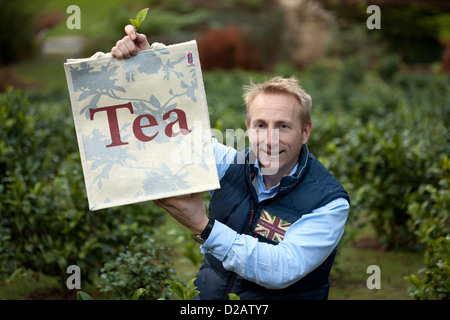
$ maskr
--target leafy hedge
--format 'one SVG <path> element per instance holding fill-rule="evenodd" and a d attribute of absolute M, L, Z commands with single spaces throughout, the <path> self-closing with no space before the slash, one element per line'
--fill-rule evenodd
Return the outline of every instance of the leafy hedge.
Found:
<path fill-rule="evenodd" d="M 51 275 L 66 277 L 66 268 L 73 263 L 81 268 L 83 280 L 92 280 L 105 262 L 114 258 L 126 245 L 133 235 L 144 234 L 151 234 L 151 229 L 162 221 L 162 211 L 150 203 L 139 204 L 98 211 L 93 213 L 89 212 L 84 183 L 76 141 L 70 105 L 67 98 L 58 99 L 58 94 L 46 97 L 33 97 L 18 91 L 11 90 L 0 96 L 0 256 L 0 280 L 18 268 L 24 268 L 39 271 Z"/>
<path fill-rule="evenodd" d="M 409 205 L 408 210 L 414 220 L 417 229 L 415 233 L 420 241 L 426 247 L 424 258 L 425 267 L 418 272 L 418 275 L 414 274 L 406 278 L 414 287 L 410 289 L 410 295 L 417 299 L 450 299 L 450 267 L 449 263 L 450 251 L 450 159 L 445 155 L 440 167 L 441 179 L 438 185 L 426 185 L 420 188 L 420 192 L 427 201 L 420 201 L 414 202 Z"/>
<path fill-rule="evenodd" d="M 174 270 L 170 268 L 170 253 L 168 249 L 159 245 L 150 236 L 146 235 L 141 237 L 133 237 L 130 241 L 126 251 L 120 253 L 115 260 L 107 262 L 101 270 L 101 274 L 95 282 L 102 292 L 111 294 L 112 297 L 118 299 L 128 299 L 132 293 L 141 288 L 145 289 L 141 295 L 147 299 L 156 299 L 166 297 L 165 290 L 167 287 L 167 282 L 174 274 Z"/>

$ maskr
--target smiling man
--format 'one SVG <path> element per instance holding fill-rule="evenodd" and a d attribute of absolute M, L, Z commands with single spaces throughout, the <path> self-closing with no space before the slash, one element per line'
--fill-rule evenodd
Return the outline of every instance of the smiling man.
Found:
<path fill-rule="evenodd" d="M 247 107 L 247 124 L 252 150 L 256 150 L 257 155 L 266 186 L 272 187 L 278 184 L 284 176 L 288 174 L 298 162 L 298 156 L 303 145 L 308 141 L 311 130 L 311 121 L 310 117 L 311 105 L 311 99 L 299 86 L 295 79 L 284 79 L 280 77 L 276 77 L 265 83 L 257 85 L 253 84 L 248 87 L 244 97 Z"/>
<path fill-rule="evenodd" d="M 311 97 L 302 90 L 295 78 L 275 77 L 261 84 L 251 84 L 245 88 L 244 98 L 247 106 L 247 124 L 251 147 L 241 152 L 213 141 L 221 188 L 210 192 L 211 196 L 208 216 L 200 194 L 156 200 L 156 204 L 165 209 L 177 220 L 193 232 L 206 257 L 195 282 L 200 292 L 198 299 L 227 299 L 229 293 L 235 293 L 242 299 L 327 299 L 329 290 L 329 275 L 336 252 L 336 247 L 343 233 L 350 206 L 347 192 L 333 176 L 309 151 L 306 145 L 311 132 Z M 144 35 L 135 33 L 134 28 L 130 25 L 125 28 L 127 34 L 110 52 L 119 59 L 131 57 L 141 50 L 151 48 Z"/>

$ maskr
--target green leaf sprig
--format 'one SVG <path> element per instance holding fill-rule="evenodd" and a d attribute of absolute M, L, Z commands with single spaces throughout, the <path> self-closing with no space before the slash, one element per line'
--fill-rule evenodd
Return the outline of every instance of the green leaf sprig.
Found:
<path fill-rule="evenodd" d="M 169 290 L 176 294 L 181 300 L 193 300 L 200 292 L 196 290 L 194 290 L 198 288 L 194 285 L 194 281 L 197 279 L 195 278 L 194 278 L 187 282 L 187 283 L 185 287 L 182 283 L 175 281 L 167 281 L 170 287 Z"/>
<path fill-rule="evenodd" d="M 149 8 L 145 8 L 145 9 L 140 10 L 136 16 L 136 18 L 134 19 L 130 19 L 131 24 L 133 25 L 136 31 L 137 32 L 140 26 L 145 19 L 147 15 Z"/>

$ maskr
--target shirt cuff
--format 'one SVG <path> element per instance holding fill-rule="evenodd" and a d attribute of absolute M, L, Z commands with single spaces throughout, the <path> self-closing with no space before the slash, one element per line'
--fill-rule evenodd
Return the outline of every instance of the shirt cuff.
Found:
<path fill-rule="evenodd" d="M 201 252 L 204 254 L 209 253 L 221 261 L 225 258 L 234 242 L 237 235 L 237 232 L 220 222 L 216 220 L 213 227 L 212 231 L 203 245 L 201 245 Z"/>

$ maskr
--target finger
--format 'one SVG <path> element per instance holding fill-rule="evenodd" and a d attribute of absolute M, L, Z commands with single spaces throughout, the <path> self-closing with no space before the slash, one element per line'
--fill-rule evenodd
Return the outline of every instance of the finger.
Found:
<path fill-rule="evenodd" d="M 143 34 L 137 33 L 136 36 L 136 41 L 135 41 L 138 47 L 142 50 L 146 50 L 151 49 L 151 47 L 145 34 Z"/>
<path fill-rule="evenodd" d="M 165 198 L 157 200 L 154 200 L 155 204 L 171 213 L 171 214 L 176 213 L 181 211 L 182 212 L 186 210 L 186 199 L 181 199 L 177 197 L 168 197 L 170 198 Z"/>
<path fill-rule="evenodd" d="M 127 36 L 122 39 L 122 40 L 125 44 L 127 46 L 128 50 L 132 56 L 136 55 L 139 50 L 139 49 L 134 42 L 134 41 L 131 40 L 130 36 Z"/>
<path fill-rule="evenodd" d="M 173 207 L 168 204 L 161 199 L 157 200 L 153 200 L 154 203 L 158 206 L 164 209 L 169 210 L 167 209 L 172 209 Z"/>
<path fill-rule="evenodd" d="M 115 46 L 111 49 L 111 54 L 116 58 L 120 60 L 124 59 L 122 52 Z"/>
<path fill-rule="evenodd" d="M 120 51 L 121 51 L 123 58 L 130 58 L 131 56 L 131 55 L 126 44 L 125 44 L 123 40 L 119 40 L 116 44 L 116 48 Z"/>
<path fill-rule="evenodd" d="M 133 25 L 129 24 L 125 26 L 125 32 L 129 37 L 130 35 L 131 40 L 136 40 L 136 31 Z"/>

